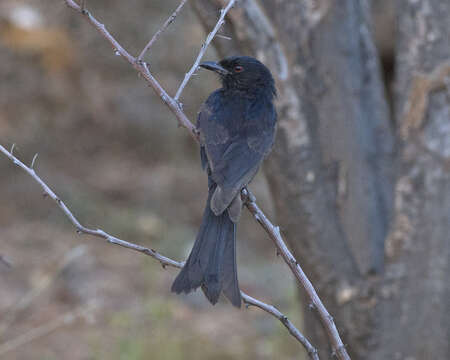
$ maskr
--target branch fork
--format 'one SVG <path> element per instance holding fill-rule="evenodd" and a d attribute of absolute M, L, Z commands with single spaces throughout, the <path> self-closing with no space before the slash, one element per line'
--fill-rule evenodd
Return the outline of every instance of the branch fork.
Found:
<path fill-rule="evenodd" d="M 152 257 L 158 261 L 164 269 L 168 266 L 180 269 L 184 266 L 184 262 L 179 262 L 165 256 L 154 250 L 120 239 L 109 234 L 101 229 L 91 229 L 86 227 L 81 224 L 68 207 L 43 180 L 39 177 L 34 169 L 26 165 L 0 144 L 0 152 L 7 156 L 12 162 L 21 168 L 37 182 L 48 196 L 55 201 L 60 208 L 72 224 L 76 229 L 76 233 L 80 235 L 86 234 L 105 239 L 108 243 L 116 245 L 145 254 Z M 241 296 L 247 308 L 250 306 L 255 306 L 267 312 L 281 321 L 284 326 L 288 329 L 289 333 L 297 339 L 305 348 L 310 355 L 311 359 L 318 360 L 317 351 L 294 325 L 290 321 L 286 316 L 273 306 L 256 299 L 241 291 Z"/>
<path fill-rule="evenodd" d="M 234 5 L 237 0 L 229 0 L 227 6 L 220 10 L 220 16 L 214 28 L 208 35 L 193 65 L 185 76 L 174 97 L 169 96 L 168 94 L 151 73 L 146 62 L 141 59 L 163 31 L 175 19 L 176 15 L 187 0 L 183 0 L 172 15 L 144 48 L 137 58 L 128 53 L 108 31 L 105 26 L 93 17 L 85 8 L 85 1 L 81 1 L 79 5 L 72 0 L 64 0 L 68 7 L 80 13 L 110 43 L 115 51 L 129 62 L 147 82 L 177 118 L 179 125 L 186 128 L 194 139 L 199 142 L 198 131 L 183 112 L 182 105 L 179 99 L 183 90 L 197 68 L 207 48 L 223 24 L 225 16 Z M 332 318 L 318 296 L 313 286 L 283 240 L 279 227 L 272 224 L 256 203 L 256 199 L 247 188 L 241 192 L 246 207 L 271 238 L 282 257 L 306 292 L 311 301 L 311 305 L 316 309 L 320 319 L 327 333 L 333 352 L 339 360 L 350 359 Z M 37 174 L 33 168 L 37 155 L 33 159 L 31 167 L 25 165 L 13 155 L 14 144 L 9 152 L 0 144 L 0 152 L 4 153 L 13 163 L 20 167 L 32 177 L 43 188 L 44 193 L 53 199 L 76 228 L 78 233 L 83 233 L 105 239 L 110 243 L 143 253 L 154 258 L 160 262 L 163 267 L 170 266 L 181 269 L 183 263 L 175 261 L 160 254 L 154 250 L 116 238 L 100 229 L 94 230 L 82 226 L 63 201 L 62 202 Z M 307 351 L 310 358 L 315 360 L 319 359 L 317 351 L 284 314 L 273 306 L 264 303 L 242 292 L 240 293 L 246 306 L 256 306 L 277 318 L 304 347 Z"/>

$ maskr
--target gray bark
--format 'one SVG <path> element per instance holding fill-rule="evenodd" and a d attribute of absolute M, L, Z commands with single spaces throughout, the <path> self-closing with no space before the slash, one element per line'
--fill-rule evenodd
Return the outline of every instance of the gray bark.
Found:
<path fill-rule="evenodd" d="M 333 1 L 285 0 L 245 0 L 231 12 L 223 32 L 233 37 L 233 42 L 215 41 L 219 55 L 247 54 L 256 56 L 270 67 L 277 79 L 279 124 L 276 144 L 265 168 L 277 212 L 277 221 L 299 260 L 334 318 L 353 359 L 444 359 L 448 353 L 449 325 L 449 282 L 444 275 L 449 273 L 450 193 L 450 136 L 448 89 L 450 38 L 448 31 L 449 5 L 443 0 L 410 2 L 405 0 L 398 3 L 398 33 L 396 94 L 393 100 L 395 113 L 391 118 L 372 30 L 367 1 L 353 0 Z M 313 313 L 305 307 L 306 318 L 305 331 L 325 359 L 329 350 L 326 337 Z M 224 1 L 197 0 L 194 4 L 200 18 L 209 30 L 217 20 L 211 15 Z"/>
<path fill-rule="evenodd" d="M 254 54 L 271 67 L 278 79 L 279 99 L 278 103 L 279 123 L 278 137 L 273 153 L 267 161 L 266 171 L 276 207 L 278 220 L 297 257 L 315 285 L 329 310 L 334 316 L 352 355 L 365 354 L 374 318 L 374 308 L 370 290 L 374 285 L 371 275 L 383 270 L 383 244 L 390 216 L 393 185 L 392 177 L 393 165 L 392 159 L 393 145 L 388 109 L 384 96 L 375 48 L 372 39 L 365 1 L 324 2 L 314 9 L 309 1 L 284 0 L 275 2 L 266 1 L 261 8 L 257 2 L 247 0 L 231 16 L 231 22 L 225 32 L 232 32 L 236 41 L 218 49 L 221 56 L 230 55 L 234 52 Z M 313 314 L 307 313 L 306 328 L 318 348 L 327 349 L 327 341 Z M 212 23 L 210 1 L 198 1 L 197 12 L 209 28 Z"/>
<path fill-rule="evenodd" d="M 386 270 L 382 290 L 380 340 L 374 359 L 394 358 L 403 359 L 445 359 L 449 357 L 450 343 L 450 176 L 450 94 L 449 88 L 450 70 L 450 4 L 446 1 L 428 0 L 419 2 L 399 1 L 397 5 L 398 24 L 396 64 L 395 109 L 399 138 L 402 144 L 398 160 L 398 176 L 395 201 L 395 221 L 386 242 Z"/>

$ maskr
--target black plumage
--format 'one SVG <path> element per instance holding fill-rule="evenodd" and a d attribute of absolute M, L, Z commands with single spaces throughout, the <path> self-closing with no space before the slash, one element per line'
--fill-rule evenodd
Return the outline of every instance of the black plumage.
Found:
<path fill-rule="evenodd" d="M 198 117 L 197 128 L 200 134 L 202 167 L 207 171 L 209 194 L 200 229 L 193 248 L 184 266 L 172 285 L 172 291 L 179 293 L 183 292 L 187 293 L 200 286 L 211 304 L 217 303 L 221 290 L 234 306 L 240 307 L 241 301 L 236 265 L 236 224 L 239 219 L 242 207 L 240 192 L 254 177 L 266 155 L 270 152 L 274 141 L 276 118 L 276 114 L 273 102 L 276 92 L 273 78 L 269 70 L 259 61 L 251 57 L 241 56 L 227 58 L 219 62 L 204 62 L 199 66 L 217 72 L 222 80 L 222 87 L 211 94 L 201 108 Z"/>

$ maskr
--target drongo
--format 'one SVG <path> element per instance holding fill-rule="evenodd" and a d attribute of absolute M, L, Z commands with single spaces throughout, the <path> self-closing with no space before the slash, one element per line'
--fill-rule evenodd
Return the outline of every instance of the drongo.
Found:
<path fill-rule="evenodd" d="M 200 136 L 200 151 L 202 167 L 207 171 L 209 193 L 200 228 L 195 243 L 185 264 L 172 285 L 172 291 L 178 293 L 187 293 L 201 286 L 204 293 L 212 304 L 216 303 L 222 291 L 234 306 L 241 307 L 241 298 L 237 275 L 236 260 L 236 227 L 242 208 L 241 191 L 255 176 L 263 160 L 270 151 L 274 141 L 276 120 L 277 116 L 273 103 L 276 92 L 273 78 L 267 67 L 254 58 L 246 56 L 237 56 L 223 59 L 219 62 L 203 62 L 200 67 L 213 71 L 219 75 L 223 86 L 211 94 L 201 108 L 198 117 L 197 126 Z"/>

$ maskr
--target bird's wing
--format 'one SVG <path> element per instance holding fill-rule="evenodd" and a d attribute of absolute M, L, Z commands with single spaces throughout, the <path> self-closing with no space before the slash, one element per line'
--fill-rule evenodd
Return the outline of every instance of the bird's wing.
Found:
<path fill-rule="evenodd" d="M 220 212 L 227 208 L 237 193 L 252 180 L 264 158 L 271 149 L 274 139 L 276 114 L 271 103 L 258 102 L 243 111 L 234 112 L 231 108 L 217 105 L 217 101 L 209 101 L 213 94 L 203 106 L 199 114 L 198 125 L 201 135 L 203 164 L 207 161 L 213 181 L 218 184 L 221 194 L 217 212 Z"/>

